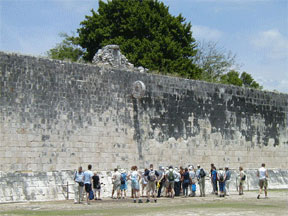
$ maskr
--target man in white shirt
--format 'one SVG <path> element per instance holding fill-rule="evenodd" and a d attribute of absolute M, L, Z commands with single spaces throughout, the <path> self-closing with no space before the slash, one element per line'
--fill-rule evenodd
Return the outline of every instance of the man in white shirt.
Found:
<path fill-rule="evenodd" d="M 112 193 L 112 200 L 114 197 L 114 192 L 118 193 L 117 194 L 117 199 L 120 199 L 120 194 L 121 178 L 121 174 L 116 167 L 114 170 L 114 173 L 112 177 L 112 182 L 113 186 Z"/>
<path fill-rule="evenodd" d="M 89 196 L 90 191 L 92 191 L 92 178 L 94 174 L 93 173 L 91 170 L 92 169 L 92 165 L 89 164 L 88 166 L 88 170 L 84 172 L 84 183 L 86 194 L 86 196 L 87 204 L 90 205 Z"/>
<path fill-rule="evenodd" d="M 262 192 L 263 186 L 264 188 L 265 194 L 265 198 L 267 198 L 267 194 L 268 180 L 267 182 L 268 174 L 267 169 L 265 167 L 265 163 L 262 163 L 261 169 L 260 167 L 257 172 L 257 176 L 259 179 L 259 192 L 257 198 L 258 199 L 260 199 L 260 195 Z"/>

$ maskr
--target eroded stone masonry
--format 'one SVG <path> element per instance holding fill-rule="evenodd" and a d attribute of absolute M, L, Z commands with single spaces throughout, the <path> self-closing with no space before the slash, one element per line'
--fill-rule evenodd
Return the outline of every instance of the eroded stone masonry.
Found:
<path fill-rule="evenodd" d="M 143 168 L 149 164 L 178 166 L 198 163 L 207 168 L 212 161 L 218 166 L 229 165 L 232 169 L 241 165 L 245 168 L 256 168 L 264 161 L 268 168 L 288 169 L 288 95 L 231 86 L 150 74 L 143 68 L 135 68 L 124 59 L 129 68 L 121 67 L 121 61 L 116 61 L 116 67 L 108 64 L 81 64 L 0 52 L 0 171 L 0 200 L 5 201 L 4 193 L 8 193 L 4 182 L 9 182 L 8 174 L 15 172 L 33 175 L 38 172 L 48 174 L 56 171 L 73 170 L 80 165 L 86 167 L 90 162 L 95 170 L 107 171 L 117 167 L 128 168 L 135 164 Z M 98 55 L 98 59 L 104 56 Z"/>

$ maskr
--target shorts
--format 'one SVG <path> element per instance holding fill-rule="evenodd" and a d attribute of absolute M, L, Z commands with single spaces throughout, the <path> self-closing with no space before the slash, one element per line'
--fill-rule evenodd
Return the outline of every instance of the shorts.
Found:
<path fill-rule="evenodd" d="M 156 190 L 156 183 L 153 181 L 149 181 L 147 187 L 147 193 L 152 192 L 154 193 Z"/>
<path fill-rule="evenodd" d="M 260 179 L 259 182 L 259 186 L 262 190 L 263 187 L 266 188 L 268 187 L 268 183 L 267 179 Z"/>
<path fill-rule="evenodd" d="M 127 183 L 123 184 L 120 185 L 120 190 L 122 191 L 123 190 L 127 190 Z"/>
<path fill-rule="evenodd" d="M 97 192 L 101 192 L 101 189 L 99 189 L 93 188 L 93 191 L 95 195 Z"/>
<path fill-rule="evenodd" d="M 131 183 L 131 188 L 135 190 L 139 190 L 139 182 L 136 180 L 132 180 Z"/>
<path fill-rule="evenodd" d="M 142 178 L 142 183 L 143 185 L 147 185 L 147 180 L 146 182 L 144 178 Z"/>
<path fill-rule="evenodd" d="M 115 191 L 120 190 L 120 188 L 121 184 L 119 183 L 113 183 L 113 190 Z"/>
<path fill-rule="evenodd" d="M 169 181 L 168 180 L 167 185 L 168 190 L 169 188 L 174 189 L 174 181 Z"/>
<path fill-rule="evenodd" d="M 85 190 L 88 194 L 92 189 L 91 184 L 87 184 L 86 182 L 85 186 Z"/>

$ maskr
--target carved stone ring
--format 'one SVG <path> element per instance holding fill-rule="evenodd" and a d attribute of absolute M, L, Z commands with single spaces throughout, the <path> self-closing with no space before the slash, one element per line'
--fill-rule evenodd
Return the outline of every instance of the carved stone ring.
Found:
<path fill-rule="evenodd" d="M 141 81 L 137 81 L 133 83 L 133 85 L 132 94 L 134 98 L 138 99 L 142 98 L 145 94 L 146 90 L 146 88 L 145 84 Z"/>

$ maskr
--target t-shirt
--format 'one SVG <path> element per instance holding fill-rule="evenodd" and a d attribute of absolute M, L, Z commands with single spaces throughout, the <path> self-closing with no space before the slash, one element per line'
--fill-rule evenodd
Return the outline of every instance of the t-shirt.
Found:
<path fill-rule="evenodd" d="M 228 169 L 226 172 L 226 180 L 230 180 L 231 176 L 231 173 Z"/>
<path fill-rule="evenodd" d="M 215 181 L 217 180 L 217 171 L 215 170 L 213 170 L 211 174 L 212 174 L 212 180 Z"/>
<path fill-rule="evenodd" d="M 93 188 L 95 188 L 99 187 L 100 183 L 100 179 L 98 175 L 95 176 L 95 174 L 92 178 L 93 182 Z"/>
<path fill-rule="evenodd" d="M 223 182 L 225 179 L 224 180 L 225 175 L 225 171 L 224 170 L 220 170 L 218 171 L 219 181 Z M 221 179 L 221 175 L 223 178 L 224 179 Z"/>
<path fill-rule="evenodd" d="M 154 171 L 157 178 L 158 176 L 159 178 L 159 173 L 155 170 L 147 170 L 144 175 L 146 176 L 149 181 L 150 181 L 150 176 L 149 175 L 150 171 Z"/>
<path fill-rule="evenodd" d="M 177 176 L 177 174 L 175 170 L 171 169 L 168 170 L 168 172 L 167 170 L 165 174 L 167 177 L 169 181 L 169 176 L 171 171 L 173 174 L 174 180 L 171 181 L 175 181 L 175 179 Z"/>
<path fill-rule="evenodd" d="M 90 170 L 88 170 L 84 172 L 84 184 L 91 184 L 91 179 L 93 175 L 93 172 Z"/>
<path fill-rule="evenodd" d="M 258 172 L 259 170 L 259 178 L 260 180 L 265 179 L 266 179 L 266 168 L 262 167 L 260 168 L 259 168 Z"/>
<path fill-rule="evenodd" d="M 184 183 L 189 183 L 190 179 L 189 172 L 188 171 L 183 174 Z"/>
<path fill-rule="evenodd" d="M 189 175 L 192 180 L 192 183 L 195 183 L 196 181 L 196 175 L 195 171 L 191 170 L 190 172 L 189 170 Z"/>
<path fill-rule="evenodd" d="M 178 182 L 181 180 L 181 176 L 179 172 L 175 171 L 175 180 L 173 181 Z"/>
<path fill-rule="evenodd" d="M 116 184 L 121 184 L 121 173 L 117 171 L 116 171 L 113 176 L 113 183 Z"/>
<path fill-rule="evenodd" d="M 132 171 L 131 175 L 129 176 L 131 176 L 131 180 L 134 181 L 138 181 L 138 172 L 136 171 Z"/>
<path fill-rule="evenodd" d="M 77 182 L 83 182 L 84 172 L 79 173 L 77 170 L 75 173 L 74 180 Z"/>

